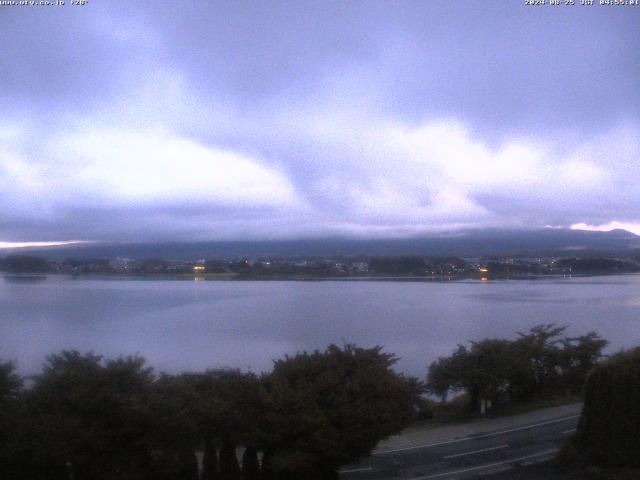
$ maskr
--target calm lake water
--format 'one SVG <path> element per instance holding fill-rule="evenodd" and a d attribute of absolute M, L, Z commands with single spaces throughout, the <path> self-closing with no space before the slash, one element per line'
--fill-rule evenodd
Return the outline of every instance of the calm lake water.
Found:
<path fill-rule="evenodd" d="M 33 373 L 39 369 L 47 354 L 66 349 L 90 350 L 109 356 L 140 353 L 157 369 L 172 372 L 226 366 L 261 371 L 270 370 L 272 360 L 297 351 L 322 348 L 331 343 L 354 342 L 361 346 L 381 345 L 400 356 L 396 369 L 423 378 L 428 361 L 450 353 L 457 343 L 491 337 L 514 338 L 516 333 L 541 323 L 556 323 L 570 326 L 567 333 L 580 334 L 595 330 L 611 342 L 610 352 L 640 344 L 640 275 L 480 282 L 472 280 L 449 282 L 314 281 L 190 281 L 112 279 L 74 279 L 52 276 L 36 281 L 22 281 L 9 277 L 0 280 L 0 358 L 17 360 L 21 373 Z"/>

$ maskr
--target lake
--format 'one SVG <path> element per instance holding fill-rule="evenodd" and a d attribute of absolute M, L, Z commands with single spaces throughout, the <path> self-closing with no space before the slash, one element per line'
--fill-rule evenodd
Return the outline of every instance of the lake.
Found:
<path fill-rule="evenodd" d="M 108 356 L 142 354 L 155 369 L 173 372 L 228 366 L 260 372 L 270 369 L 272 360 L 297 351 L 323 348 L 331 343 L 354 342 L 361 346 L 381 345 L 401 358 L 396 365 L 397 370 L 424 378 L 428 362 L 449 353 L 458 343 L 490 337 L 515 338 L 517 333 L 541 323 L 569 325 L 568 334 L 583 334 L 593 329 L 611 342 L 608 352 L 640 344 L 640 275 L 488 281 L 468 280 L 441 282 L 429 281 L 203 281 L 128 279 L 74 279 L 56 275 L 28 280 L 8 276 L 0 281 L 0 359 L 17 361 L 21 373 L 33 373 L 38 371 L 47 354 L 66 349 L 90 350 Z"/>

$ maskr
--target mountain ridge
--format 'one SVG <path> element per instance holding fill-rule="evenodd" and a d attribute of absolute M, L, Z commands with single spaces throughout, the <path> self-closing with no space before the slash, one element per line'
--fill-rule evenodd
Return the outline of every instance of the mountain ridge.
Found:
<path fill-rule="evenodd" d="M 403 255 L 440 256 L 456 255 L 465 257 L 504 256 L 526 257 L 535 256 L 568 256 L 623 253 L 640 248 L 640 236 L 621 229 L 606 232 L 549 228 L 545 229 L 511 230 L 491 229 L 453 232 L 446 232 L 436 235 L 407 238 L 361 239 L 335 237 L 280 240 L 237 240 L 186 242 L 86 243 L 47 247 L 28 247 L 0 250 L 0 256 L 15 254 L 27 254 L 44 256 L 50 259 L 77 258 L 108 258 L 123 257 L 135 259 L 156 258 L 179 260 L 192 260 L 197 258 L 288 257 L 321 257 Z"/>

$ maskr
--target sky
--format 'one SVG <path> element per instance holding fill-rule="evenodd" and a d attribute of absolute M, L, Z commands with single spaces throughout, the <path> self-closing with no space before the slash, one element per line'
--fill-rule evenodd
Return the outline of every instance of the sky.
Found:
<path fill-rule="evenodd" d="M 626 228 L 640 235 L 640 6 L 525 6 L 523 1 L 199 1 L 89 1 L 83 6 L 0 5 L 0 248 L 28 242 L 266 239 L 336 236 L 367 238 L 401 237 L 480 228 L 568 227 L 594 229 Z"/>

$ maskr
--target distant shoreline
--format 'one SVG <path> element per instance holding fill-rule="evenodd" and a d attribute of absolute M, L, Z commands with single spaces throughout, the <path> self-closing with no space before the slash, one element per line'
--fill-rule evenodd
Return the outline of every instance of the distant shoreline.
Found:
<path fill-rule="evenodd" d="M 66 278 L 72 280 L 99 280 L 103 279 L 112 280 L 147 280 L 170 281 L 292 281 L 309 282 L 313 281 L 378 282 L 397 282 L 420 283 L 435 282 L 439 283 L 472 280 L 480 282 L 486 282 L 512 280 L 535 280 L 581 278 L 640 275 L 640 272 L 597 272 L 573 274 L 539 274 L 517 275 L 491 275 L 484 277 L 476 275 L 467 275 L 447 276 L 443 275 L 423 276 L 353 275 L 343 276 L 298 276 L 294 275 L 286 276 L 255 276 L 232 273 L 208 274 L 197 275 L 189 274 L 168 274 L 164 273 L 144 274 L 100 273 L 74 274 L 52 272 L 48 273 L 16 273 L 2 272 L 5 280 L 20 282 L 44 280 L 49 277 Z"/>

